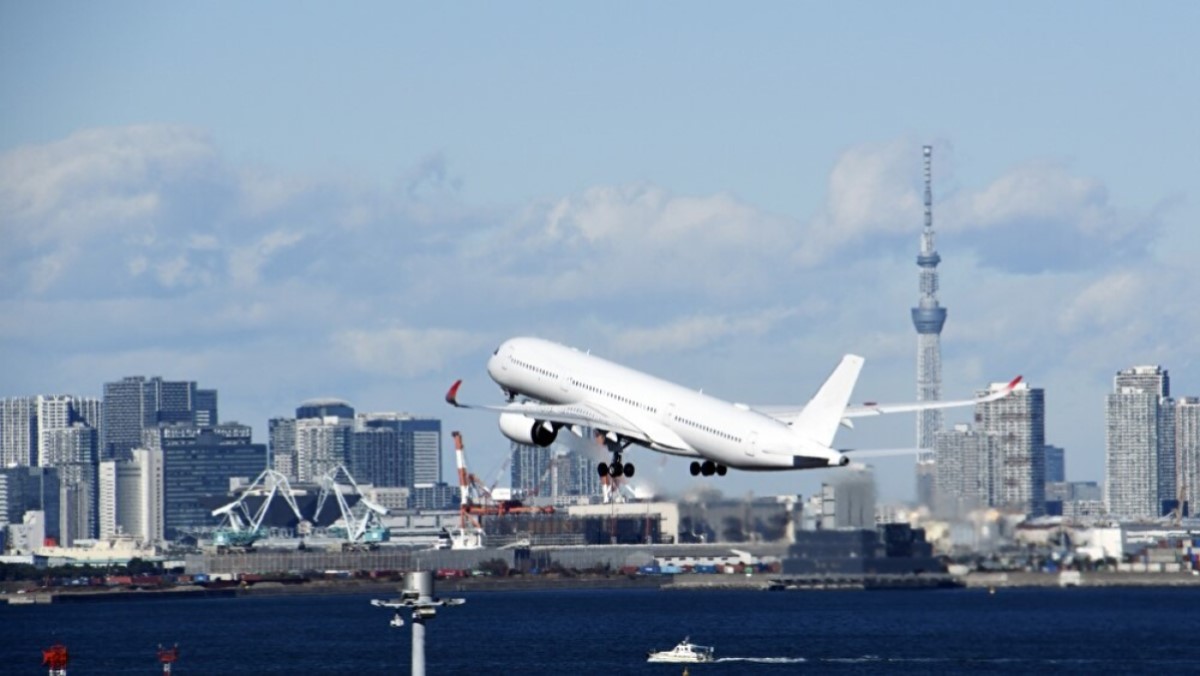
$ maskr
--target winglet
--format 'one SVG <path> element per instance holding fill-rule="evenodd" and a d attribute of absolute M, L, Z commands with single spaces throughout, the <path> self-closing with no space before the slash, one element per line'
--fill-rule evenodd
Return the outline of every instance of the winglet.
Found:
<path fill-rule="evenodd" d="M 993 389 L 990 394 L 976 400 L 977 403 L 984 403 L 998 400 L 1009 396 L 1023 380 L 1023 376 L 1018 376 L 1002 388 L 998 389 Z"/>
<path fill-rule="evenodd" d="M 463 381 L 460 379 L 455 381 L 446 394 L 445 397 L 446 402 L 456 407 L 461 407 L 457 400 L 458 391 Z"/>

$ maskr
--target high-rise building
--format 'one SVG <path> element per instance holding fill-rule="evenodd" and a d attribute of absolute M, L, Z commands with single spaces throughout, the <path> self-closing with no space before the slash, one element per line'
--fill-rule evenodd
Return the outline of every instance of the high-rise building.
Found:
<path fill-rule="evenodd" d="M 57 395 L 47 396 L 39 395 L 35 397 L 37 425 L 37 465 L 42 466 L 50 466 L 45 457 L 47 452 L 47 439 L 56 431 L 70 426 L 72 421 L 72 397 L 65 395 Z"/>
<path fill-rule="evenodd" d="M 64 427 L 38 431 L 41 444 L 40 466 L 57 468 L 62 492 L 60 504 L 62 511 L 60 521 L 62 525 L 61 544 L 71 546 L 76 540 L 95 538 L 98 534 L 98 515 L 97 511 L 98 489 L 98 461 L 99 431 L 80 421 Z"/>
<path fill-rule="evenodd" d="M 992 469 L 992 459 L 995 452 L 995 435 L 978 431 L 965 424 L 958 424 L 951 430 L 937 432 L 935 445 L 938 459 L 936 466 L 935 510 L 938 515 L 949 518 L 962 517 L 974 510 L 995 505 Z"/>
<path fill-rule="evenodd" d="M 439 419 L 414 417 L 404 421 L 403 430 L 406 442 L 411 444 L 413 463 L 413 476 L 414 486 L 443 483 L 442 440 L 441 422 Z"/>
<path fill-rule="evenodd" d="M 104 384 L 102 459 L 128 458 L 131 450 L 142 445 L 143 430 L 150 429 L 162 424 L 217 425 L 217 390 L 199 390 L 194 381 L 164 381 L 160 376 L 148 379 L 140 375 Z"/>
<path fill-rule="evenodd" d="M 510 442 L 510 485 L 515 494 L 551 498 L 563 498 L 566 503 L 576 502 L 573 498 L 603 495 L 605 483 L 596 470 L 598 460 L 583 450 L 558 443 L 545 447 Z M 588 438 L 591 433 L 585 433 L 583 438 Z"/>
<path fill-rule="evenodd" d="M 37 465 L 37 405 L 35 397 L 16 397 L 0 399 L 0 468 Z"/>
<path fill-rule="evenodd" d="M 249 426 L 233 423 L 226 424 L 203 428 L 190 425 L 164 425 L 159 428 L 159 444 L 162 454 L 164 533 L 167 539 L 175 539 L 190 532 L 203 532 L 215 527 L 217 522 L 202 502 L 204 498 L 229 495 L 231 478 L 240 478 L 249 483 L 268 465 L 266 445 L 253 443 Z"/>
<path fill-rule="evenodd" d="M 401 453 L 400 435 L 393 428 L 377 426 L 365 426 L 353 433 L 350 456 L 347 467 L 351 475 L 360 483 L 365 483 L 380 487 L 403 487 L 412 485 L 405 475 L 406 466 L 411 472 L 411 462 L 406 463 Z"/>
<path fill-rule="evenodd" d="M 271 418 L 268 422 L 269 465 L 293 481 L 298 481 L 296 462 L 296 418 Z"/>
<path fill-rule="evenodd" d="M 433 486 L 442 483 L 441 420 L 394 412 L 357 414 L 347 402 L 335 399 L 318 399 L 304 402 L 297 409 L 295 418 L 274 418 L 269 421 L 271 460 L 273 467 L 294 481 L 316 482 L 325 471 L 344 464 L 356 481 L 382 487 L 402 487 Z"/>
<path fill-rule="evenodd" d="M 355 409 L 348 403 L 340 399 L 322 398 L 305 401 L 296 409 L 296 419 L 314 418 L 321 419 L 329 417 L 354 420 L 355 416 Z"/>
<path fill-rule="evenodd" d="M 296 477 L 299 482 L 312 483 L 320 481 L 321 477 L 340 466 L 345 466 L 349 463 L 354 423 L 353 419 L 330 417 L 321 418 L 303 418 L 296 420 L 296 446 L 295 459 Z"/>
<path fill-rule="evenodd" d="M 876 493 L 873 472 L 869 467 L 862 465 L 852 465 L 844 471 L 834 474 L 830 481 L 821 485 L 822 513 L 821 530 L 875 528 Z"/>
<path fill-rule="evenodd" d="M 394 433 L 394 440 L 379 437 L 372 462 L 376 476 L 381 481 L 387 481 L 376 485 L 414 488 L 419 483 L 423 485 L 434 485 L 440 482 L 440 462 L 437 458 L 440 452 L 440 421 L 418 418 L 402 413 L 373 413 L 360 416 L 360 430 L 389 430 Z M 424 467 L 418 482 L 416 467 L 418 441 L 424 455 L 422 460 Z"/>
<path fill-rule="evenodd" d="M 109 538 L 121 533 L 131 535 L 146 543 L 160 543 L 164 537 L 164 523 L 163 494 L 164 486 L 162 450 L 134 449 L 130 460 L 109 460 L 101 463 L 99 473 L 100 495 L 99 504 L 100 537 Z"/>
<path fill-rule="evenodd" d="M 1051 516 L 1062 516 L 1071 518 L 1099 516 L 1103 510 L 1102 489 L 1097 482 L 1076 481 L 1078 482 L 1046 482 L 1046 496 L 1047 514 Z"/>
<path fill-rule="evenodd" d="M 537 495 L 542 491 L 542 481 L 548 478 L 553 452 L 549 447 L 522 444 L 517 442 L 511 442 L 510 484 L 513 491 L 531 495 Z"/>
<path fill-rule="evenodd" d="M 218 394 L 216 389 L 196 389 L 194 403 L 194 424 L 203 427 L 215 426 L 219 424 L 218 413 Z"/>
<path fill-rule="evenodd" d="M 315 483 L 327 472 L 341 465 L 349 467 L 356 420 L 354 410 L 347 402 L 336 399 L 314 399 L 303 402 L 296 410 L 296 418 L 274 418 L 269 421 L 269 438 L 272 467 L 294 481 Z"/>
<path fill-rule="evenodd" d="M 1172 506 L 1175 498 L 1175 409 L 1170 397 L 1168 372 L 1159 366 L 1138 366 L 1118 372 L 1114 379 L 1114 390 L 1106 398 L 1106 478 L 1105 497 L 1108 513 L 1114 518 L 1131 520 L 1157 517 Z"/>
<path fill-rule="evenodd" d="M 941 371 L 940 335 L 947 316 L 947 309 L 940 306 L 937 296 L 938 286 L 937 267 L 941 259 L 935 248 L 932 215 L 931 162 L 932 146 L 923 146 L 925 187 L 924 196 L 924 223 L 917 262 L 919 269 L 919 303 L 911 311 L 912 322 L 918 334 L 917 353 L 917 401 L 935 401 L 940 399 Z M 917 412 L 916 443 L 921 450 L 917 460 L 918 502 L 932 506 L 933 498 L 935 452 L 936 434 L 942 427 L 942 412 L 937 409 Z"/>
<path fill-rule="evenodd" d="M 1182 397 L 1177 401 L 1175 414 L 1176 432 L 1175 436 L 1179 483 L 1177 490 L 1187 515 L 1193 515 L 1200 504 L 1200 397 Z"/>
<path fill-rule="evenodd" d="M 558 483 L 562 494 L 569 496 L 598 496 L 603 494 L 603 486 L 601 478 L 596 470 L 596 461 L 586 453 L 576 450 L 571 450 L 557 459 L 556 468 L 560 477 Z"/>
<path fill-rule="evenodd" d="M 1046 483 L 1066 482 L 1065 461 L 1065 453 L 1062 447 L 1050 445 L 1045 445 L 1045 456 L 1046 460 L 1045 477 Z"/>
<path fill-rule="evenodd" d="M 1044 390 L 1030 387 L 1023 381 L 1007 396 L 993 401 L 977 404 L 975 410 L 976 429 L 981 433 L 994 435 L 991 466 L 993 506 L 1036 516 L 1044 514 L 1045 507 Z M 987 391 L 978 393 L 982 396 L 1002 390 L 1008 384 L 995 382 Z"/>
<path fill-rule="evenodd" d="M 62 494 L 59 501 L 61 514 L 47 516 L 52 520 L 56 519 L 61 524 L 60 543 L 69 547 L 76 540 L 96 537 L 98 531 L 96 510 L 99 431 L 95 424 L 99 421 L 101 407 L 98 399 L 77 398 L 67 395 L 39 395 L 32 398 L 34 403 L 34 463 L 40 467 L 57 467 Z"/>
<path fill-rule="evenodd" d="M 25 513 L 32 511 L 42 512 L 45 516 L 45 537 L 57 541 L 61 536 L 60 519 L 61 509 L 60 505 L 61 491 L 57 468 L 20 466 L 21 467 L 0 468 L 0 530 L 9 525 L 23 523 Z"/>

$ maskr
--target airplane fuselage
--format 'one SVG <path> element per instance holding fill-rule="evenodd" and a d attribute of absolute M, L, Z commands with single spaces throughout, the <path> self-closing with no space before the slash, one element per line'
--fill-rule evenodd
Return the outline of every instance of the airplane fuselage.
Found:
<path fill-rule="evenodd" d="M 606 411 L 611 416 L 645 432 L 649 440 L 636 442 L 660 452 L 709 460 L 730 467 L 748 470 L 784 470 L 845 465 L 846 457 L 822 444 L 803 439 L 786 423 L 740 404 L 735 404 L 550 341 L 527 337 L 510 339 L 501 345 L 489 360 L 486 368 L 491 378 L 509 394 L 523 396 L 548 404 L 564 405 L 583 404 Z"/>

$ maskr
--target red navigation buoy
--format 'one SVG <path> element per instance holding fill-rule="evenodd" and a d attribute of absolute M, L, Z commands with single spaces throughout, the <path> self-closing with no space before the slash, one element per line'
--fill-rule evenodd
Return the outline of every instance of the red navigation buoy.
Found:
<path fill-rule="evenodd" d="M 172 669 L 172 665 L 178 658 L 179 653 L 178 644 L 170 648 L 164 648 L 160 643 L 157 654 L 160 662 L 163 665 L 162 674 L 170 674 Z"/>
<path fill-rule="evenodd" d="M 69 657 L 67 648 L 61 644 L 57 644 L 43 650 L 43 660 L 42 665 L 48 667 L 50 676 L 65 676 Z"/>

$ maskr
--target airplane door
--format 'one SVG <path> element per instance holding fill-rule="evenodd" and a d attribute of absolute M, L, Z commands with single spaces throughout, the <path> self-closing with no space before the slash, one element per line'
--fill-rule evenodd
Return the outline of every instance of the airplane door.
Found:
<path fill-rule="evenodd" d="M 755 457 L 757 453 L 757 442 L 758 444 L 757 432 L 753 431 L 750 433 L 744 448 L 745 454 L 749 457 Z"/>

